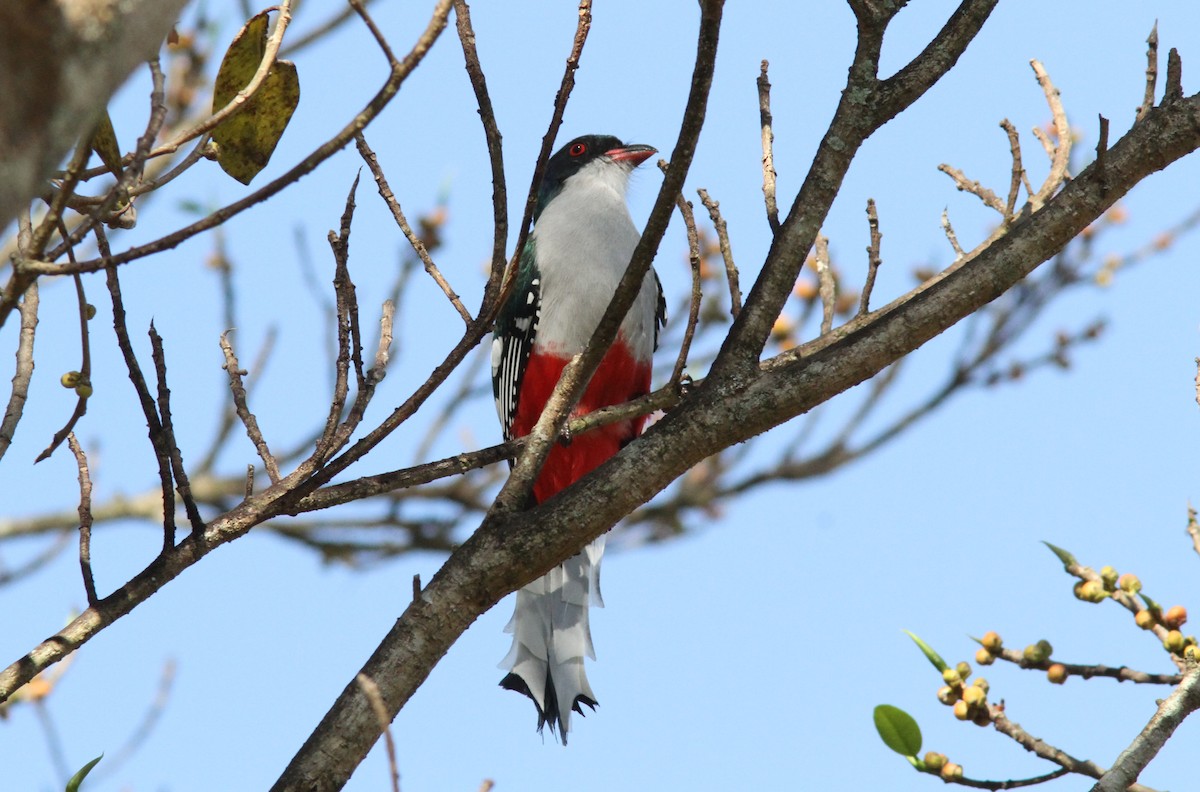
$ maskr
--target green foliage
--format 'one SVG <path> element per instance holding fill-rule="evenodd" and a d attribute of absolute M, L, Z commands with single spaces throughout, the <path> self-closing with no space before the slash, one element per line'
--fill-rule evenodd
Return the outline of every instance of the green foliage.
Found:
<path fill-rule="evenodd" d="M 1071 567 L 1078 566 L 1078 562 L 1070 552 L 1051 543 L 1044 541 L 1043 542 L 1058 558 L 1063 564 L 1065 569 L 1069 571 Z"/>
<path fill-rule="evenodd" d="M 883 704 L 877 706 L 874 711 L 874 721 L 876 729 L 885 745 L 897 753 L 914 761 L 922 746 L 922 736 L 918 724 L 908 713 L 894 706 Z"/>
<path fill-rule="evenodd" d="M 921 639 L 910 631 L 905 630 L 905 632 L 917 645 L 926 657 L 940 673 L 944 672 L 949 666 L 940 655 Z"/>
<path fill-rule="evenodd" d="M 103 757 L 103 753 L 87 763 L 69 779 L 65 788 L 65 792 L 78 792 L 83 781 L 90 772 L 99 762 Z"/>

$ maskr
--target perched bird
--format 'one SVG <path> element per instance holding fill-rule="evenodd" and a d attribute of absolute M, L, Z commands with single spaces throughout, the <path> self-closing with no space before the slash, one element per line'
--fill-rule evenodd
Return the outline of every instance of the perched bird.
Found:
<path fill-rule="evenodd" d="M 491 354 L 493 392 L 506 440 L 527 435 L 539 418 L 568 361 L 583 350 L 602 317 L 628 265 L 640 236 L 627 209 L 626 191 L 630 172 L 657 151 L 649 145 L 625 145 L 613 136 L 589 135 L 574 139 L 550 158 L 538 193 L 533 230 L 524 249 L 513 289 L 497 318 Z M 584 671 L 584 654 L 595 660 L 588 620 L 589 605 L 603 606 L 599 585 L 599 565 L 605 542 L 602 536 L 578 554 L 518 591 L 515 613 L 505 630 L 513 635 L 512 647 L 500 667 L 510 672 L 499 684 L 529 696 L 537 707 L 539 732 L 547 723 L 566 745 L 571 710 L 583 714 L 581 703 L 594 709 L 597 703 Z M 665 305 L 657 275 L 650 270 L 615 339 L 574 410 L 572 418 L 649 393 L 652 357 L 660 327 L 665 321 Z M 590 431 L 552 448 L 532 489 L 533 502 L 543 502 L 590 472 L 641 433 L 646 419 L 642 417 Z"/>

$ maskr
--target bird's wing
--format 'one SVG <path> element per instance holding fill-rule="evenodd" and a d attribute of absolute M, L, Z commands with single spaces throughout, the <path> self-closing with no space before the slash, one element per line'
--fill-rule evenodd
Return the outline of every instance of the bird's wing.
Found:
<path fill-rule="evenodd" d="M 525 248 L 513 291 L 497 317 L 491 353 L 491 363 L 493 390 L 497 412 L 506 441 L 512 439 L 511 433 L 523 378 L 527 368 L 537 331 L 541 304 L 539 276 L 534 261 L 534 243 L 531 239 Z"/>
<path fill-rule="evenodd" d="M 667 320 L 667 306 L 660 281 L 655 270 L 651 268 L 657 295 L 654 326 L 654 348 L 656 351 L 658 347 L 659 333 L 660 329 L 665 327 Z"/>

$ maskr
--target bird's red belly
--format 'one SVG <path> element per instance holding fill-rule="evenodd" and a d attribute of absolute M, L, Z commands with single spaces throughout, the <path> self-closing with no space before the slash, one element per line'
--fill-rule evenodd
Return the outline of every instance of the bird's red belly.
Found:
<path fill-rule="evenodd" d="M 542 502 L 573 483 L 619 451 L 624 444 L 641 433 L 646 420 L 645 416 L 590 431 L 575 438 L 568 444 L 555 444 L 532 491 L 536 500 Z M 636 361 L 623 341 L 617 340 L 605 356 L 572 414 L 577 417 L 604 407 L 620 404 L 648 393 L 651 375 L 650 364 Z M 514 438 L 523 436 L 531 432 L 569 359 L 535 350 L 531 356 L 523 379 L 512 431 Z"/>

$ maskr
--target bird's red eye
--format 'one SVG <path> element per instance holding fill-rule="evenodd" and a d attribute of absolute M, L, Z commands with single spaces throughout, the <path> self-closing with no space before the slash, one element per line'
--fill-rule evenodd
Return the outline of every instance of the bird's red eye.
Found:
<path fill-rule="evenodd" d="M 570 157 L 578 157 L 584 154 L 587 150 L 587 145 L 581 142 L 572 145 L 569 150 Z"/>

